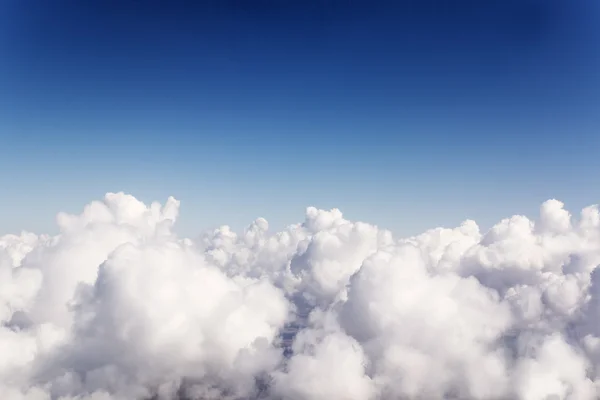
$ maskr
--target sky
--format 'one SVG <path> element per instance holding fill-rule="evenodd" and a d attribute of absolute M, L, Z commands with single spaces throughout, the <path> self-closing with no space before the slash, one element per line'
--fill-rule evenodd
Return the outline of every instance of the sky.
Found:
<path fill-rule="evenodd" d="M 0 0 L 0 273 L 0 400 L 181 400 L 185 399 L 252 400 L 394 400 L 398 399 L 473 400 L 595 400 L 600 398 L 600 191 L 597 181 L 600 164 L 600 4 L 599 0 L 289 1 L 130 1 Z"/>
<path fill-rule="evenodd" d="M 301 219 L 307 207 L 338 208 L 352 220 L 367 220 L 401 236 L 415 234 L 434 226 L 458 226 L 465 218 L 475 219 L 483 228 L 514 213 L 537 214 L 540 202 L 556 197 L 573 210 L 598 202 L 600 98 L 600 3 L 594 0 L 418 1 L 377 2 L 347 1 L 231 1 L 183 2 L 6 0 L 0 4 L 0 184 L 0 233 L 21 231 L 55 232 L 58 211 L 81 212 L 81 206 L 110 192 L 125 191 L 146 202 L 174 197 L 182 202 L 178 233 L 189 236 L 224 223 L 240 230 L 257 217 L 266 217 L 276 229 Z"/>

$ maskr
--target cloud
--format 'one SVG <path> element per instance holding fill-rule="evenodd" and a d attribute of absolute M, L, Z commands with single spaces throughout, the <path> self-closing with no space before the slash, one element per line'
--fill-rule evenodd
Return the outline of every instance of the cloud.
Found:
<path fill-rule="evenodd" d="M 273 234 L 261 217 L 237 234 L 225 226 L 192 239 L 177 237 L 171 230 L 178 216 L 179 201 L 172 199 L 147 205 L 124 193 L 108 193 L 103 200 L 89 203 L 79 215 L 58 214 L 58 236 L 23 234 L 0 237 L 0 399 L 10 400 L 253 399 L 338 400 L 452 399 L 589 400 L 600 397 L 600 235 L 600 214 L 597 206 L 587 207 L 575 218 L 555 199 L 543 203 L 536 221 L 517 215 L 501 221 L 485 233 L 471 220 L 454 229 L 436 228 L 414 237 L 400 239 L 374 225 L 346 220 L 340 211 L 308 208 L 303 221 Z"/>

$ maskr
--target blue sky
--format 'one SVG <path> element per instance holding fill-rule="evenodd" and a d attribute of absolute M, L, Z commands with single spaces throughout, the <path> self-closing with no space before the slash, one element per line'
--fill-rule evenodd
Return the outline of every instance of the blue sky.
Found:
<path fill-rule="evenodd" d="M 172 194 L 183 202 L 179 231 L 187 236 L 222 223 L 240 228 L 262 215 L 277 228 L 301 220 L 306 206 L 338 207 L 350 218 L 376 223 L 403 236 L 441 225 L 453 226 L 470 217 L 485 226 L 514 213 L 536 214 L 540 202 L 553 197 L 563 200 L 572 211 L 598 201 L 600 102 L 600 4 L 594 0 L 548 1 L 418 1 L 379 2 L 303 1 L 138 2 L 7 0 L 0 5 L 0 180 L 0 233 L 30 230 L 52 233 L 55 214 L 61 210 L 76 212 L 108 191 L 126 191 L 145 201 L 161 200 Z"/>

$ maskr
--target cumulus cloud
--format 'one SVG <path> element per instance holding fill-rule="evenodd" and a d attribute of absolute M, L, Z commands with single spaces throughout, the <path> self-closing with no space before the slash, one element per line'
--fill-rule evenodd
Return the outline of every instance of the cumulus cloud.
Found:
<path fill-rule="evenodd" d="M 501 221 L 485 233 L 472 220 L 454 229 L 436 228 L 411 238 L 394 238 L 390 232 L 367 223 L 347 221 L 340 210 L 307 209 L 304 220 L 279 232 L 270 232 L 268 222 L 260 217 L 239 233 L 225 226 L 192 239 L 178 237 L 171 231 L 178 216 L 179 201 L 172 199 L 147 205 L 124 193 L 108 193 L 103 200 L 89 203 L 79 215 L 58 214 L 59 235 L 51 236 L 25 233 L 0 237 L 0 398 L 4 400 L 108 400 L 243 399 L 344 400 L 448 399 L 591 400 L 600 397 L 600 272 L 600 215 L 597 205 L 585 208 L 576 218 L 557 200 L 545 201 L 536 220 L 516 215 Z"/>

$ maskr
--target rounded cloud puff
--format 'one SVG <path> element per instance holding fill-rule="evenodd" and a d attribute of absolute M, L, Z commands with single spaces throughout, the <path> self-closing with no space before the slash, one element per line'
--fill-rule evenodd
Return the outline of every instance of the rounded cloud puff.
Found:
<path fill-rule="evenodd" d="M 448 399 L 591 400 L 600 397 L 600 255 L 600 214 L 597 206 L 586 207 L 576 219 L 555 199 L 543 203 L 537 221 L 521 216 L 508 217 L 483 234 L 472 220 L 454 229 L 436 228 L 414 237 L 397 239 L 389 232 L 366 223 L 347 221 L 339 210 L 307 209 L 304 221 L 272 234 L 266 220 L 259 218 L 238 234 L 225 226 L 191 240 L 179 238 L 171 231 L 180 207 L 177 199 L 146 205 L 129 195 L 109 192 L 102 201 L 91 202 L 79 215 L 58 214 L 58 236 L 25 234 L 0 237 L 0 398 L 8 400 L 108 400 L 241 399 L 345 400 Z"/>

